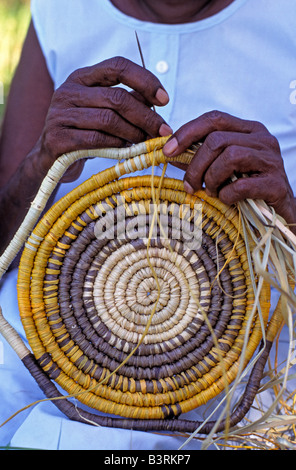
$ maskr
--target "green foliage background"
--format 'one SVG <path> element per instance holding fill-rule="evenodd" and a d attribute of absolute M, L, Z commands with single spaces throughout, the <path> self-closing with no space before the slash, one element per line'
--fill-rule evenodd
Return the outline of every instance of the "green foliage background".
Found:
<path fill-rule="evenodd" d="M 4 100 L 4 104 L 0 104 L 0 121 L 4 112 L 6 98 L 8 94 L 11 81 L 21 53 L 22 46 L 30 21 L 30 0 L 1 0 L 0 7 L 0 86 L 3 87 Z"/>

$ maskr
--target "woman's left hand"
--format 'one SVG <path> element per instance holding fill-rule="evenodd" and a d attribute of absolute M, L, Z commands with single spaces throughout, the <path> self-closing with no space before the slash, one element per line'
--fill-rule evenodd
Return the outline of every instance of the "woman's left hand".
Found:
<path fill-rule="evenodd" d="M 218 111 L 214 111 L 205 114 L 181 127 L 169 140 L 163 149 L 165 156 L 176 156 L 183 152 L 195 143 L 202 142 L 202 146 L 197 150 L 190 165 L 185 170 L 184 185 L 186 192 L 193 193 L 205 186 L 206 192 L 213 197 L 217 197 L 223 202 L 230 205 L 245 199 L 263 199 L 277 211 L 287 222 L 292 224 L 296 222 L 296 202 L 285 171 L 279 144 L 276 138 L 270 134 L 264 125 L 258 122 L 243 120 Z M 238 179 L 232 180 L 233 174 Z"/>

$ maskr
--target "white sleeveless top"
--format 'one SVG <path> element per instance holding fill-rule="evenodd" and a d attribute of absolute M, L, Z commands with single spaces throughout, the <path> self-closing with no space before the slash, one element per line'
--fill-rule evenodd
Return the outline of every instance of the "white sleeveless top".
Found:
<path fill-rule="evenodd" d="M 292 185 L 296 190 L 296 174 L 294 160 L 296 153 L 296 12 L 294 1 L 287 0 L 234 0 L 230 5 L 217 14 L 201 21 L 179 25 L 168 25 L 143 22 L 122 13 L 108 0 L 32 0 L 32 16 L 39 40 L 55 87 L 59 87 L 73 70 L 100 62 L 108 58 L 119 55 L 141 64 L 135 36 L 137 30 L 147 67 L 158 77 L 170 95 L 170 103 L 158 111 L 174 130 L 205 112 L 216 109 L 243 118 L 262 122 L 280 142 L 288 176 Z"/>

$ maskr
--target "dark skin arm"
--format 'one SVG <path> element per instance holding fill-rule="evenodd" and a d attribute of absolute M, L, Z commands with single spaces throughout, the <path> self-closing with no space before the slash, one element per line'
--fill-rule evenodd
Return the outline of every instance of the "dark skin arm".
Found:
<path fill-rule="evenodd" d="M 14 77 L 12 82 L 6 107 L 6 111 L 3 123 L 0 144 L 0 189 L 7 183 L 25 157 L 33 148 L 42 132 L 54 89 L 53 84 L 48 72 L 44 57 L 40 48 L 33 25 L 31 24 L 24 44 L 22 54 Z"/>
<path fill-rule="evenodd" d="M 12 82 L 1 131 L 0 146 L 0 215 L 1 219 L 0 230 L 0 238 L 1 242 L 0 253 L 5 248 L 21 223 L 38 188 L 39 182 L 34 176 L 34 165 L 32 159 L 24 161 L 29 153 L 36 156 L 36 150 L 32 151 L 44 127 L 46 117 L 54 89 L 52 81 L 49 75 L 43 55 L 39 45 L 33 25 L 31 24 L 24 44 L 19 64 Z M 17 170 L 21 164 L 22 171 Z"/>
<path fill-rule="evenodd" d="M 7 107 L 0 147 L 1 176 L 0 205 L 0 228 L 1 252 L 6 247 L 20 225 L 48 170 L 59 156 L 72 150 L 112 147 L 120 147 L 143 141 L 147 138 L 168 135 L 173 132 L 160 116 L 151 109 L 152 105 L 163 106 L 169 102 L 168 95 L 157 78 L 152 74 L 141 67 L 121 57 L 117 57 L 93 66 L 78 70 L 72 73 L 62 86 L 54 92 L 53 87 L 33 26 L 31 25 L 11 91 Z M 74 181 L 82 170 L 80 162 L 70 168 L 65 177 L 65 181 Z M 134 91 L 128 92 L 122 88 L 112 86 L 124 83 Z"/>
<path fill-rule="evenodd" d="M 219 198 L 223 202 L 230 205 L 245 199 L 262 199 L 272 206 L 279 215 L 283 217 L 290 226 L 291 230 L 296 234 L 296 201 L 285 171 L 280 149 L 277 139 L 269 133 L 265 126 L 258 122 L 243 120 L 218 111 L 214 111 L 205 114 L 181 127 L 172 137 L 164 148 L 164 153 L 168 156 L 175 156 L 187 149 L 195 142 L 203 142 L 189 166 L 185 168 L 184 185 L 187 192 L 193 193 L 205 186 L 208 195 Z M 235 182 L 231 180 L 232 175 L 239 177 Z"/>

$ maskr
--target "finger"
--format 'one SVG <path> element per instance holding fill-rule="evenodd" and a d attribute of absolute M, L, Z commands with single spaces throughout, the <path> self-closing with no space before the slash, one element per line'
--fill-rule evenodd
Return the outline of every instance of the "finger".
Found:
<path fill-rule="evenodd" d="M 180 169 L 186 172 L 187 168 L 188 168 L 188 164 L 184 163 L 175 162 L 171 162 L 170 164 L 175 167 Z"/>
<path fill-rule="evenodd" d="M 104 133 L 111 134 L 112 129 L 112 135 L 130 143 L 138 143 L 143 141 L 148 136 L 141 129 L 129 123 L 118 114 L 112 110 L 107 108 L 71 108 L 63 120 L 64 125 L 73 128 L 79 129 L 103 131 Z"/>
<path fill-rule="evenodd" d="M 78 131 L 73 130 L 73 140 L 75 137 L 77 149 L 95 148 L 102 148 L 123 147 L 127 144 L 125 140 L 114 136 L 104 132 L 95 130 L 76 130 Z M 71 133 L 67 135 L 71 140 Z"/>
<path fill-rule="evenodd" d="M 217 131 L 223 131 L 243 133 L 249 134 L 258 129 L 265 127 L 261 124 L 253 121 L 244 120 L 218 111 L 213 111 L 204 114 L 198 118 L 184 125 L 172 135 L 171 139 L 167 142 L 163 149 L 164 154 L 171 157 L 177 156 L 188 149 L 192 144 L 203 140 L 211 133 Z"/>
<path fill-rule="evenodd" d="M 275 175 L 271 178 L 268 174 L 263 176 L 257 176 L 241 178 L 230 184 L 222 188 L 219 194 L 219 199 L 227 205 L 231 205 L 247 199 L 258 200 L 263 200 L 268 204 L 274 208 L 276 212 L 284 218 L 287 222 L 295 220 L 293 209 L 295 199 L 289 183 L 281 180 Z M 291 207 L 293 215 L 291 217 Z"/>
<path fill-rule="evenodd" d="M 95 65 L 77 70 L 69 78 L 69 80 L 91 87 L 97 85 L 103 87 L 110 87 L 122 83 L 141 94 L 149 103 L 159 106 L 165 106 L 169 101 L 169 96 L 158 79 L 151 72 L 136 64 L 122 57 L 115 57 Z"/>
<path fill-rule="evenodd" d="M 246 177 L 240 178 L 230 184 L 223 187 L 219 192 L 218 196 L 221 201 L 228 205 L 234 204 L 240 201 L 248 199 L 262 199 L 271 204 L 274 199 L 274 185 L 272 181 L 268 178 L 264 176 L 254 176 L 252 177 Z"/>
<path fill-rule="evenodd" d="M 225 183 L 231 179 L 233 175 L 238 173 L 251 175 L 252 174 L 259 174 L 266 169 L 266 162 L 263 160 L 262 153 L 248 147 L 243 147 L 236 145 L 231 145 L 224 150 L 213 162 L 206 171 L 204 177 L 204 182 L 208 191 L 213 197 L 217 197 L 220 189 Z"/>
<path fill-rule="evenodd" d="M 85 162 L 85 160 L 79 160 L 72 164 L 65 173 L 61 180 L 62 183 L 68 183 L 76 180 L 81 174 L 83 170 Z"/>
<path fill-rule="evenodd" d="M 260 148 L 260 143 L 250 137 L 250 134 L 246 134 L 237 132 L 229 132 L 215 131 L 208 135 L 203 144 L 198 150 L 193 159 L 186 172 L 184 180 L 195 190 L 201 189 L 206 173 L 213 164 L 218 158 L 222 158 L 220 167 L 224 160 L 224 164 L 228 164 L 228 159 L 231 157 L 235 159 L 233 165 L 238 163 L 239 158 L 237 154 L 233 152 L 239 147 L 254 147 L 254 151 Z M 223 168 L 223 172 L 227 172 L 227 168 Z M 231 147 L 231 154 L 229 157 L 229 149 Z M 240 159 L 244 159 L 242 155 Z M 233 167 L 231 171 L 235 171 Z"/>
<path fill-rule="evenodd" d="M 119 87 L 113 88 L 99 88 L 95 87 L 91 88 L 76 86 L 70 90 L 71 96 L 70 101 L 72 106 L 84 108 L 107 108 L 115 111 L 127 121 L 133 124 L 140 129 L 147 135 L 151 137 L 170 135 L 172 130 L 160 115 L 155 112 L 148 106 L 133 95 L 127 91 Z"/>
<path fill-rule="evenodd" d="M 135 98 L 140 102 L 144 104 L 149 107 L 151 107 L 151 105 L 141 94 L 134 90 L 132 90 L 128 92 L 130 93 L 129 94 Z"/>
<path fill-rule="evenodd" d="M 80 150 L 102 148 L 123 147 L 126 145 L 126 141 L 117 137 L 108 134 L 101 131 L 74 129 L 68 129 L 62 128 L 57 130 L 54 137 L 54 141 L 45 143 L 45 148 L 54 149 L 55 158 L 65 153 L 68 153 L 76 150 Z M 48 167 L 50 167 L 52 163 L 51 156 L 50 158 L 51 153 L 49 151 L 49 158 Z"/>

